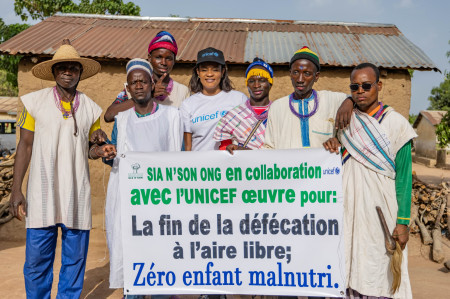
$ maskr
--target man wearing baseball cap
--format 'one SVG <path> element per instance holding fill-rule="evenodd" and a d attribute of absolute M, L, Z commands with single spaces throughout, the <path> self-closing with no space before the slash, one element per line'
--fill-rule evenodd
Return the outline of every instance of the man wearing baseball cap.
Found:
<path fill-rule="evenodd" d="M 62 234 L 62 253 L 58 289 L 58 297 L 71 298 L 78 298 L 82 291 L 91 224 L 91 206 L 88 158 L 98 158 L 98 155 L 89 150 L 89 144 L 105 142 L 106 136 L 100 128 L 101 108 L 82 92 L 76 91 L 79 81 L 89 78 L 100 71 L 100 64 L 92 59 L 82 58 L 66 39 L 51 59 L 34 66 L 32 70 L 33 75 L 39 79 L 57 81 L 55 86 L 27 94 L 21 97 L 24 108 L 18 122 L 20 129 L 20 136 L 14 168 L 14 175 L 10 203 L 10 210 L 14 216 L 20 219 L 25 215 L 27 232 L 24 274 L 27 298 L 50 298 L 53 276 L 53 265 L 59 226 Z M 21 188 L 29 164 L 30 166 L 26 198 L 22 193 Z"/>

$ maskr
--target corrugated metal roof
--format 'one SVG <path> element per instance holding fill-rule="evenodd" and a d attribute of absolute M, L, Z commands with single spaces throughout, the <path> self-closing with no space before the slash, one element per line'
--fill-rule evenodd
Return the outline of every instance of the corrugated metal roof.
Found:
<path fill-rule="evenodd" d="M 417 127 L 423 117 L 424 118 L 432 125 L 435 126 L 439 124 L 444 116 L 447 114 L 447 111 L 443 111 L 435 110 L 437 111 L 429 110 L 421 110 L 413 125 L 413 128 L 417 128 Z"/>
<path fill-rule="evenodd" d="M 148 42 L 161 30 L 171 31 L 177 41 L 179 48 L 177 62 L 194 62 L 199 50 L 210 46 L 218 48 L 224 52 L 226 60 L 231 63 L 249 63 L 257 55 L 270 63 L 279 64 L 288 64 L 293 53 L 304 45 L 308 46 L 319 54 L 321 65 L 351 67 L 363 62 L 371 62 L 384 68 L 406 68 L 426 70 L 438 69 L 427 55 L 404 36 L 395 25 L 384 24 L 274 20 L 230 19 L 172 18 L 114 16 L 71 14 L 60 14 L 49 18 L 35 25 L 0 45 L 0 54 L 13 54 L 47 56 L 52 55 L 60 45 L 63 38 L 69 38 L 82 56 L 104 59 L 129 59 L 137 57 L 146 58 Z"/>
<path fill-rule="evenodd" d="M 7 113 L 13 115 L 14 115 L 17 113 L 17 109 L 18 97 L 0 97 L 0 113 Z"/>

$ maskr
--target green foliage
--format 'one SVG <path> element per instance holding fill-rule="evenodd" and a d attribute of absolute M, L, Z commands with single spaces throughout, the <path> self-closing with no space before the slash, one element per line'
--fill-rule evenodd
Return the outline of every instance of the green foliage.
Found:
<path fill-rule="evenodd" d="M 6 80 L 6 78 L 8 73 L 6 71 L 2 70 L 0 70 L 0 96 L 17 96 L 18 94 L 18 88 Z"/>
<path fill-rule="evenodd" d="M 442 119 L 440 124 L 436 126 L 436 134 L 438 142 L 438 147 L 442 149 L 446 147 L 450 142 L 450 113 L 447 113 Z"/>
<path fill-rule="evenodd" d="M 443 110 L 450 111 L 450 73 L 446 71 L 444 81 L 437 87 L 433 87 L 431 91 L 431 96 L 427 99 L 429 99 L 431 105 L 430 105 L 429 109 L 438 110 Z M 447 58 L 450 58 L 450 51 L 446 52 Z M 449 43 L 450 45 L 450 40 Z M 450 64 L 450 59 L 449 62 Z"/>
<path fill-rule="evenodd" d="M 414 70 L 412 69 L 408 69 L 408 71 L 412 80 L 413 76 Z"/>
<path fill-rule="evenodd" d="M 18 84 L 17 80 L 18 66 L 20 60 L 23 56 L 15 55 L 0 55 L 0 70 L 3 70 L 0 81 L 1 85 L 0 89 L 2 95 L 15 95 L 17 92 L 17 88 Z M 29 27 L 29 24 L 14 24 L 6 25 L 0 17 L 0 43 L 2 43 Z"/>
<path fill-rule="evenodd" d="M 419 115 L 414 114 L 410 114 L 409 116 L 409 120 L 408 118 L 410 124 L 413 125 L 418 116 Z"/>
<path fill-rule="evenodd" d="M 67 13 L 80 13 L 99 14 L 122 15 L 129 15 L 140 16 L 140 7 L 131 2 L 124 3 L 122 0 L 81 0 L 78 5 L 71 0 L 15 0 L 14 7 L 16 15 L 20 16 L 23 21 L 26 21 L 30 17 L 35 20 L 39 19 L 43 20 L 47 17 L 51 16 L 58 12 Z"/>
<path fill-rule="evenodd" d="M 428 98 L 430 102 L 430 108 L 428 109 L 437 110 L 443 110 L 450 111 L 450 73 L 447 73 L 444 81 L 440 83 L 441 84 L 437 87 L 433 87 L 431 91 L 431 96 Z"/>
<path fill-rule="evenodd" d="M 140 7 L 131 2 L 124 3 L 122 0 L 92 0 L 92 4 L 90 0 L 81 0 L 81 1 L 77 8 L 73 12 L 84 13 L 99 14 L 122 15 L 127 15 L 140 16 Z"/>

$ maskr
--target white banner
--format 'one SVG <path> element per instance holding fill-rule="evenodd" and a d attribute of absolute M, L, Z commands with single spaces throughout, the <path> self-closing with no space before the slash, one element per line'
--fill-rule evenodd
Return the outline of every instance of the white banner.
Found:
<path fill-rule="evenodd" d="M 120 162 L 120 191 L 121 196 L 125 289 L 125 294 L 225 294 L 325 296 L 338 297 L 343 295 L 345 290 L 344 280 L 343 205 L 341 167 L 340 156 L 329 153 L 322 149 L 284 150 L 236 151 L 233 156 L 223 151 L 167 153 L 141 153 L 131 152 L 124 155 Z"/>

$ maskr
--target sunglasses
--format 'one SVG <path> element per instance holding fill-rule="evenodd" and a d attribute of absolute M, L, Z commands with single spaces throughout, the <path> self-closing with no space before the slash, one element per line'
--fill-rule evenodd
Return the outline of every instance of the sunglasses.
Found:
<path fill-rule="evenodd" d="M 350 89 L 350 90 L 354 92 L 359 90 L 359 87 L 363 87 L 361 88 L 365 91 L 369 91 L 372 87 L 373 85 L 377 83 L 378 82 L 373 82 L 375 83 L 363 83 L 361 84 L 353 83 L 349 85 Z"/>

